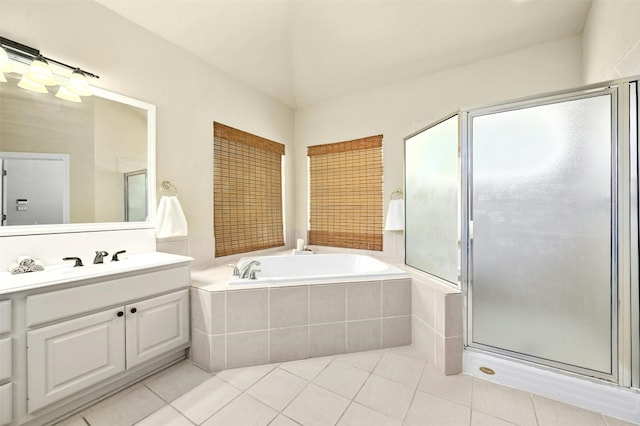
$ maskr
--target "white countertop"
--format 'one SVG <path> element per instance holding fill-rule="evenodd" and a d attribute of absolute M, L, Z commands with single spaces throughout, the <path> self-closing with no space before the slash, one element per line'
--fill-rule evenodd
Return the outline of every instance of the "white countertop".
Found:
<path fill-rule="evenodd" d="M 122 274 L 129 274 L 142 270 L 191 262 L 193 258 L 160 252 L 149 252 L 124 256 L 117 262 L 112 262 L 106 259 L 104 264 L 91 264 L 81 267 L 73 267 L 73 262 L 67 262 L 63 264 L 46 266 L 44 271 L 35 272 L 13 275 L 8 272 L 0 272 L 0 295 L 68 283 Z"/>

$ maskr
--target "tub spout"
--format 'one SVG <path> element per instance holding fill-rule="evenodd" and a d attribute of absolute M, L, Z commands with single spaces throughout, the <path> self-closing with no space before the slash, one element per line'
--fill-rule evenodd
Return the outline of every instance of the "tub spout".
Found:
<path fill-rule="evenodd" d="M 240 273 L 240 278 L 242 279 L 249 278 L 250 274 L 252 270 L 253 266 L 260 266 L 261 264 L 259 261 L 253 260 L 243 267 Z"/>

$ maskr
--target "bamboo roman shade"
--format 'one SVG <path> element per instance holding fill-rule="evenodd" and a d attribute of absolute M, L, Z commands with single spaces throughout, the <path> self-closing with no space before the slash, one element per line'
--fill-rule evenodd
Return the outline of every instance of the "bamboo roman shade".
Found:
<path fill-rule="evenodd" d="M 284 155 L 284 145 L 219 123 L 214 121 L 214 200 L 214 232 L 216 257 L 280 246 L 284 246 L 282 207 L 282 155 Z"/>
<path fill-rule="evenodd" d="M 382 135 L 378 135 L 350 141 L 308 147 L 309 167 L 309 244 L 320 245 L 382 251 L 383 245 L 383 180 Z"/>

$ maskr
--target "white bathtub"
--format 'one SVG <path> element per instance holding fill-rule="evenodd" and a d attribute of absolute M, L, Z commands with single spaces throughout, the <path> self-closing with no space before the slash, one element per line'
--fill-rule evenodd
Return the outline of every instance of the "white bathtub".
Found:
<path fill-rule="evenodd" d="M 242 279 L 232 276 L 228 282 L 229 286 L 269 284 L 279 284 L 309 282 L 344 281 L 357 280 L 375 280 L 408 278 L 408 274 L 403 270 L 369 256 L 356 254 L 313 254 L 311 255 L 295 255 L 250 257 L 242 258 L 238 263 L 240 268 L 253 260 L 260 262 L 260 266 L 255 267 L 260 271 L 256 273 L 257 279 Z"/>

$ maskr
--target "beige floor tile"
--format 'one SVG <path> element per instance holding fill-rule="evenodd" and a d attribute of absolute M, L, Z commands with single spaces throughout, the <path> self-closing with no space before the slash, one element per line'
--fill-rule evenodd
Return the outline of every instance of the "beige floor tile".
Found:
<path fill-rule="evenodd" d="M 375 375 L 371 375 L 357 395 L 354 401 L 387 415 L 397 420 L 402 421 L 411 402 L 414 393 L 413 389 L 392 381 Z"/>
<path fill-rule="evenodd" d="M 287 371 L 277 368 L 273 370 L 247 390 L 248 394 L 278 411 L 282 411 L 307 385 L 307 381 Z"/>
<path fill-rule="evenodd" d="M 170 402 L 213 376 L 204 370 L 187 361 L 183 361 L 164 370 L 145 380 L 143 383 L 166 402 Z"/>
<path fill-rule="evenodd" d="M 481 412 L 474 409 L 471 414 L 471 426 L 514 426 L 514 424 L 497 418 Z"/>
<path fill-rule="evenodd" d="M 368 377 L 370 373 L 354 367 L 338 362 L 332 362 L 315 378 L 313 382 L 318 385 L 337 393 L 349 399 L 353 399 Z"/>
<path fill-rule="evenodd" d="M 405 419 L 405 423 L 412 426 L 433 425 L 464 426 L 469 426 L 471 419 L 471 410 L 467 407 L 445 400 L 417 390 L 416 394 Z"/>
<path fill-rule="evenodd" d="M 296 426 L 300 425 L 300 424 L 296 422 L 281 414 L 274 421 L 269 424 L 269 426 Z"/>
<path fill-rule="evenodd" d="M 93 426 L 129 426 L 141 420 L 164 406 L 165 402 L 147 388 L 140 384 L 138 384 L 119 393 L 99 403 L 85 412 L 83 417 Z"/>
<path fill-rule="evenodd" d="M 216 376 L 242 390 L 245 390 L 254 384 L 275 368 L 276 368 L 277 364 L 265 364 L 267 365 L 262 365 L 225 370 L 217 373 Z"/>
<path fill-rule="evenodd" d="M 337 425 L 342 426 L 401 426 L 402 422 L 399 421 L 386 416 L 360 404 L 353 402 L 349 407 L 340 420 Z"/>
<path fill-rule="evenodd" d="M 481 411 L 492 416 L 523 426 L 536 426 L 537 423 L 530 394 L 526 392 L 495 384 L 485 380 L 473 378 L 473 382 L 472 409 Z"/>
<path fill-rule="evenodd" d="M 239 390 L 231 385 L 216 377 L 211 378 L 175 400 L 170 404 L 195 424 L 199 424 L 212 415 L 240 394 Z"/>
<path fill-rule="evenodd" d="M 425 360 L 395 355 L 392 353 L 386 353 L 374 370 L 373 374 L 389 379 L 414 389 L 418 385 L 425 365 Z"/>
<path fill-rule="evenodd" d="M 395 355 L 399 355 L 426 361 L 426 357 L 421 353 L 413 346 L 398 346 L 400 347 L 395 347 L 387 349 L 388 353 L 392 353 Z"/>
<path fill-rule="evenodd" d="M 572 425 L 591 426 L 606 426 L 606 423 L 600 414 L 573 406 L 557 401 L 551 400 L 537 395 L 533 395 L 533 401 L 538 420 L 539 426 L 568 426 Z"/>
<path fill-rule="evenodd" d="M 311 358 L 302 360 L 286 362 L 281 364 L 280 367 L 281 368 L 292 373 L 309 381 L 313 380 L 333 359 L 332 356 L 325 357 Z"/>
<path fill-rule="evenodd" d="M 387 352 L 383 350 L 376 350 L 374 351 L 370 351 L 346 354 L 337 356 L 336 359 L 340 362 L 356 367 L 369 372 L 373 371 L 381 359 Z"/>
<path fill-rule="evenodd" d="M 339 395 L 311 383 L 282 413 L 305 426 L 323 426 L 335 424 L 346 409 L 351 401 Z"/>
<path fill-rule="evenodd" d="M 279 413 L 245 393 L 243 393 L 203 423 L 202 426 L 227 426 L 232 425 L 255 426 L 264 426 L 269 424 Z"/>
<path fill-rule="evenodd" d="M 193 424 L 172 407 L 167 405 L 139 422 L 134 425 L 136 426 L 192 426 Z"/>
<path fill-rule="evenodd" d="M 626 421 L 606 416 L 603 416 L 604 419 L 607 425 L 608 426 L 631 426 L 640 425 L 640 418 L 637 423 L 626 422 Z"/>
<path fill-rule="evenodd" d="M 418 386 L 419 390 L 450 401 L 469 407 L 471 407 L 472 388 L 473 380 L 470 376 L 460 374 L 451 376 L 446 376 L 432 365 L 426 365 L 422 377 Z"/>

